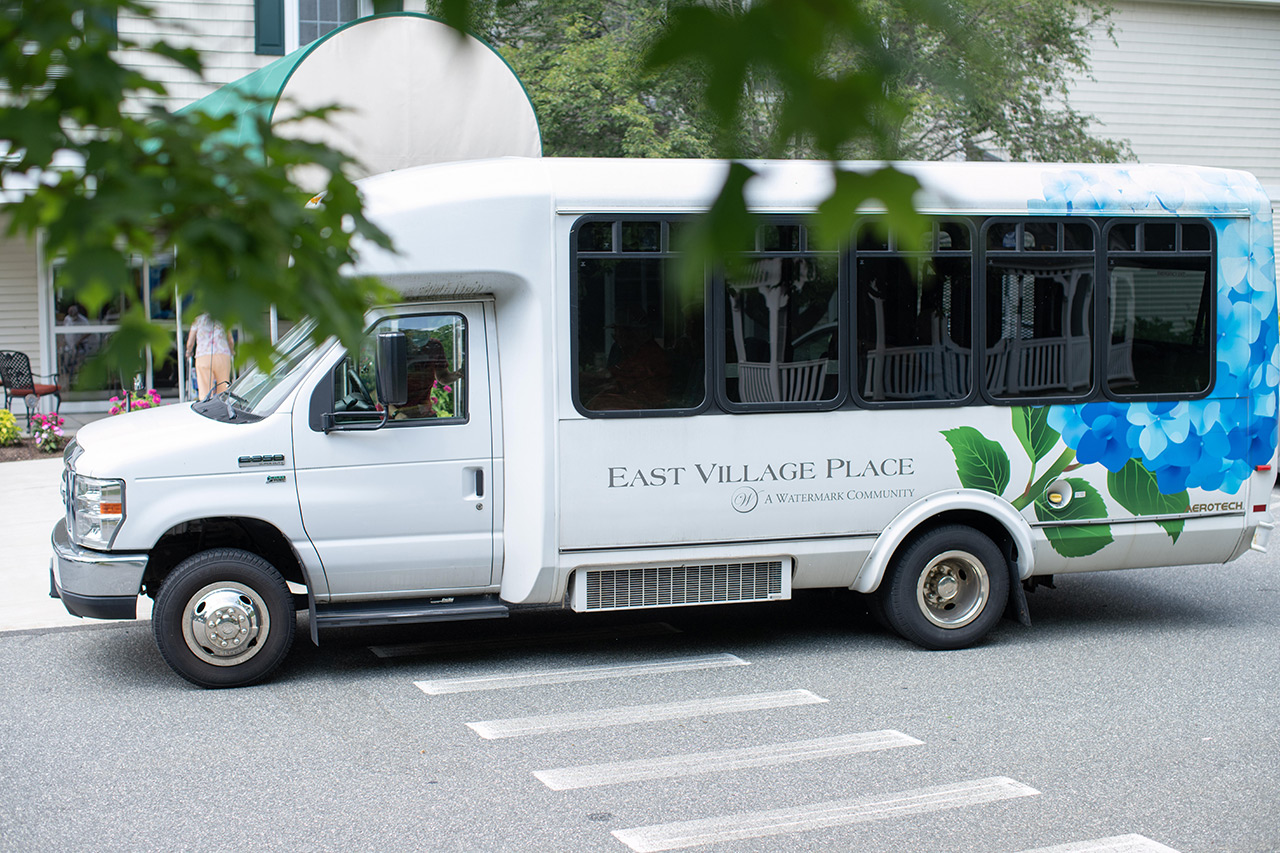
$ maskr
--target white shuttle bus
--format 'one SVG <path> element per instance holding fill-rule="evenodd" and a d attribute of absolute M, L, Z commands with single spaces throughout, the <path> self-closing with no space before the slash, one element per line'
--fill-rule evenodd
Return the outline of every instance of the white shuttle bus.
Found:
<path fill-rule="evenodd" d="M 1025 618 L 1024 588 L 1057 573 L 1226 562 L 1267 545 L 1280 371 L 1271 206 L 1254 178 L 1240 172 L 1184 167 L 943 163 L 902 165 L 924 185 L 916 204 L 932 221 L 922 245 L 881 228 L 873 211 L 848 223 L 848 240 L 832 252 L 812 240 L 809 215 L 830 190 L 830 167 L 816 162 L 760 162 L 747 194 L 759 224 L 737 277 L 710 270 L 701 288 L 683 288 L 674 272 L 682 231 L 714 198 L 728 166 L 720 161 L 500 159 L 425 166 L 363 181 L 369 216 L 392 236 L 401 253 L 366 250 L 358 273 L 380 276 L 400 299 L 370 312 L 361 350 L 310 343 L 305 322 L 283 339 L 274 371 L 249 370 L 217 398 L 106 419 L 86 426 L 65 453 L 66 518 L 53 531 L 52 589 L 73 615 L 131 619 L 139 594 L 154 597 L 153 630 L 164 659 L 183 677 L 206 687 L 248 685 L 274 671 L 294 640 L 296 607 L 309 610 L 312 640 L 326 627 L 502 617 L 525 605 L 591 611 L 784 600 L 799 588 L 844 588 L 866 594 L 881 620 L 915 644 L 939 650 L 977 643 L 1004 613 Z"/>

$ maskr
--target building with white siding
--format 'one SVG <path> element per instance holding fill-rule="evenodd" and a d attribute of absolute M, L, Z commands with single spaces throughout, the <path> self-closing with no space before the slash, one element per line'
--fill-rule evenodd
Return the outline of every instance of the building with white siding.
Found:
<path fill-rule="evenodd" d="M 1257 175 L 1272 198 L 1280 201 L 1280 0 L 1115 0 L 1115 44 L 1100 35 L 1093 44 L 1093 75 L 1075 82 L 1072 105 L 1099 118 L 1099 134 L 1127 139 L 1141 162 L 1197 164 L 1245 169 Z M 196 46 L 204 54 L 208 78 L 203 83 L 142 53 L 126 51 L 121 56 L 167 84 L 171 108 L 187 104 L 223 84 L 234 81 L 354 18 L 397 9 L 422 10 L 418 0 L 154 0 L 157 16 L 151 22 L 123 17 L 116 23 L 120 35 L 141 41 L 160 36 L 175 44 Z M 19 349 L 31 355 L 36 372 L 48 373 L 67 365 L 68 341 L 82 335 L 80 348 L 113 329 L 109 312 L 70 333 L 65 330 L 67 304 L 57 296 L 55 273 L 37 245 L 0 236 L 0 349 Z M 68 410 L 101 408 L 110 390 L 63 395 Z M 146 382 L 172 396 L 175 376 L 159 367 L 162 354 L 156 354 Z M 163 258 L 138 270 L 143 300 L 150 299 L 147 284 L 164 276 Z M 173 313 L 171 306 L 155 305 L 151 315 L 160 320 Z"/>
<path fill-rule="evenodd" d="M 206 72 L 203 80 L 170 63 L 139 50 L 121 50 L 118 55 L 125 62 L 166 85 L 165 105 L 174 110 L 249 74 L 353 20 L 378 13 L 426 8 L 420 0 L 151 0 L 155 16 L 148 20 L 122 13 L 114 25 L 124 41 L 144 43 L 162 39 L 175 46 L 193 46 L 201 51 Z M 0 199 L 0 350 L 18 350 L 29 354 L 35 374 L 59 373 L 59 381 L 67 388 L 77 366 L 114 330 L 116 314 L 109 305 L 86 324 L 67 325 L 68 299 L 61 298 L 56 286 L 57 270 L 38 245 L 24 239 L 4 236 L 4 207 Z M 138 263 L 139 292 L 155 321 L 175 323 L 175 350 L 180 346 L 174 306 L 151 301 L 151 290 L 163 279 L 168 260 L 161 258 Z M 164 353 L 149 353 L 145 383 L 172 399 L 178 391 L 178 372 L 173 361 L 165 365 Z M 105 400 L 119 388 L 63 392 L 63 411 L 98 411 L 106 409 Z"/>
<path fill-rule="evenodd" d="M 1096 115 L 1098 135 L 1127 139 L 1140 162 L 1189 164 L 1240 169 L 1254 173 L 1280 211 L 1280 0 L 1195 0 L 1189 3 L 1164 0 L 1114 0 L 1115 42 L 1099 34 L 1091 47 L 1092 78 L 1076 80 L 1071 93 L 1071 104 L 1083 113 Z"/>

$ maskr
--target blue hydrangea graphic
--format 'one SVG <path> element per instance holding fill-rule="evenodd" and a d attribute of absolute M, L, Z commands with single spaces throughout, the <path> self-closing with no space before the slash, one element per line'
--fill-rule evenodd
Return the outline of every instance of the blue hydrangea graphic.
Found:
<path fill-rule="evenodd" d="M 1280 328 L 1277 324 L 1276 273 L 1270 206 L 1257 183 L 1242 172 L 1180 168 L 1155 170 L 1139 167 L 1087 173 L 1069 169 L 1044 174 L 1044 201 L 1035 200 L 1028 207 L 1078 213 L 1123 209 L 1134 212 L 1208 216 L 1249 210 L 1256 228 L 1244 219 L 1217 220 L 1219 296 L 1217 302 L 1217 359 L 1215 385 L 1208 399 L 1170 403 L 1097 403 L 1050 407 L 1049 422 L 1082 463 L 1098 463 L 1118 473 L 1130 459 L 1138 459 L 1156 475 L 1159 490 L 1170 495 L 1191 488 L 1236 492 L 1258 465 L 1269 462 L 1277 439 L 1277 390 L 1280 386 Z"/>

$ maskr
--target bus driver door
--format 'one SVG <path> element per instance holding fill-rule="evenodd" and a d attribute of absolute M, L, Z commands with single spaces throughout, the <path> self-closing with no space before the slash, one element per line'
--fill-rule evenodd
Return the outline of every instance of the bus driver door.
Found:
<path fill-rule="evenodd" d="M 359 352 L 346 354 L 316 387 L 309 405 L 301 398 L 293 416 L 296 483 L 303 524 L 322 561 L 331 596 L 351 599 L 443 594 L 488 588 L 493 574 L 493 437 L 486 327 L 492 321 L 484 303 L 455 303 L 381 318 L 366 336 Z M 408 397 L 404 406 L 390 406 L 386 425 L 373 430 L 383 406 L 376 399 L 374 368 L 377 334 L 386 331 L 403 332 L 408 340 Z"/>

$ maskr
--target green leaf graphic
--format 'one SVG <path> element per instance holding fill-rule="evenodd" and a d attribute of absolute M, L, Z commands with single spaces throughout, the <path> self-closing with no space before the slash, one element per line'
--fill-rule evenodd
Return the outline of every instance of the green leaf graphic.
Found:
<path fill-rule="evenodd" d="M 1060 438 L 1060 433 L 1047 424 L 1048 407 L 1015 407 L 1011 410 L 1013 431 L 1033 462 L 1038 462 L 1048 454 Z"/>
<path fill-rule="evenodd" d="M 1078 478 L 1067 478 L 1066 482 L 1072 487 L 1073 495 L 1069 503 L 1061 509 L 1054 509 L 1046 504 L 1042 495 L 1035 500 L 1035 512 L 1040 521 L 1086 521 L 1107 517 L 1108 511 L 1103 497 L 1088 481 Z M 1081 524 L 1077 526 L 1047 527 L 1043 529 L 1052 548 L 1062 556 L 1069 557 L 1086 556 L 1095 553 L 1114 541 L 1108 524 Z"/>
<path fill-rule="evenodd" d="M 1187 512 L 1189 508 L 1189 496 L 1185 490 L 1174 494 L 1163 494 L 1159 490 L 1156 476 L 1146 468 L 1139 459 L 1132 459 L 1118 473 L 1109 473 L 1107 478 L 1108 490 L 1114 499 L 1127 510 L 1137 516 L 1152 515 L 1163 515 Z M 1183 529 L 1184 521 L 1180 519 L 1157 522 L 1176 543 Z"/>
<path fill-rule="evenodd" d="M 962 486 L 985 491 L 998 495 L 1002 495 L 1010 479 L 1010 464 L 1007 454 L 1000 444 L 985 437 L 974 427 L 961 427 L 940 432 L 951 446 L 956 462 L 957 470 Z"/>

